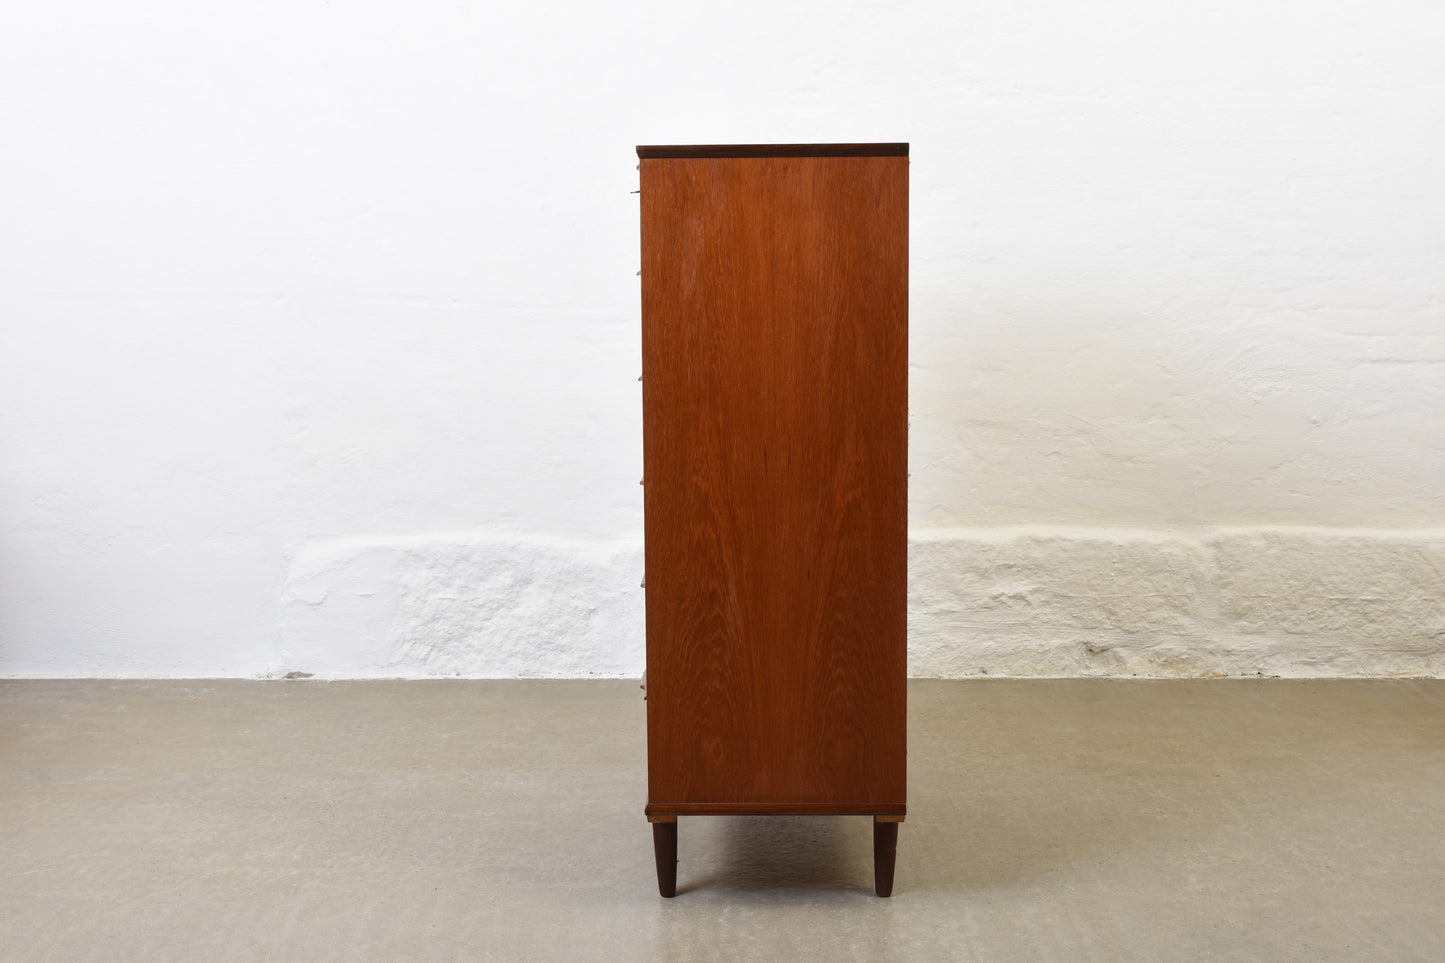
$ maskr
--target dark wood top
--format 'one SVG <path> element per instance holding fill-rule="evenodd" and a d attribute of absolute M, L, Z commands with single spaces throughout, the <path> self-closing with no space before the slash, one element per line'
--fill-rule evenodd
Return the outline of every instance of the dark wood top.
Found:
<path fill-rule="evenodd" d="M 872 143 L 868 144 L 773 144 L 636 146 L 638 158 L 649 159 L 761 157 L 838 157 L 909 156 L 909 143 Z"/>

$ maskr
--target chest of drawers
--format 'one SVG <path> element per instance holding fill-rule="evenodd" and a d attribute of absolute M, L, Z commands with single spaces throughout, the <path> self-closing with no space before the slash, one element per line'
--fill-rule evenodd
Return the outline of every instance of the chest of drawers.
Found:
<path fill-rule="evenodd" d="M 643 412 L 646 579 L 648 797 L 661 893 L 675 895 L 677 817 L 728 814 L 823 814 L 868 816 L 874 820 L 875 884 L 879 896 L 891 894 L 898 824 L 905 814 L 908 214 L 907 144 L 639 147 L 641 183 Z"/>

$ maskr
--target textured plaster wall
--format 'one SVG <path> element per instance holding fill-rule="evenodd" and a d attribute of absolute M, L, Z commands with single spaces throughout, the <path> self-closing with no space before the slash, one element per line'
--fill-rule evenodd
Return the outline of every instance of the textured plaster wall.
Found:
<path fill-rule="evenodd" d="M 1445 627 L 1445 191 L 1445 15 L 1436 4 L 1398 0 L 1173 5 L 1143 2 L 733 4 L 726 12 L 686 5 L 257 2 L 238 6 L 63 0 L 17 7 L 0 33 L 0 183 L 0 675 L 630 675 L 642 668 L 635 143 L 908 139 L 912 143 L 911 660 L 916 674 L 1440 674 Z"/>
<path fill-rule="evenodd" d="M 911 671 L 916 675 L 1129 675 L 1152 676 L 1278 675 L 1289 676 L 1438 675 L 1445 671 L 1445 616 L 1441 588 L 1445 573 L 1445 531 L 1244 527 L 1169 534 L 1134 530 L 1035 528 L 930 531 L 912 543 Z"/>

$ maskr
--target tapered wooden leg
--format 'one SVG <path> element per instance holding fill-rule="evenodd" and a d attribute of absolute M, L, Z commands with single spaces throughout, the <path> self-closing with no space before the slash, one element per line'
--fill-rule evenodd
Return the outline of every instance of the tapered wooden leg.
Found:
<path fill-rule="evenodd" d="M 652 828 L 658 886 L 661 897 L 670 898 L 676 896 L 677 842 L 677 822 L 652 822 Z"/>
<path fill-rule="evenodd" d="M 874 851 L 875 890 L 879 897 L 890 897 L 893 890 L 898 830 L 898 823 L 894 821 L 883 822 L 875 818 L 873 829 Z"/>

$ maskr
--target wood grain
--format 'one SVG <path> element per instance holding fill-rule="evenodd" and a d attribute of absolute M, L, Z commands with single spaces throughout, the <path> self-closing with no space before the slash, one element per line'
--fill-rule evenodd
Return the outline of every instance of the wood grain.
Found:
<path fill-rule="evenodd" d="M 697 812 L 696 806 L 745 805 L 748 811 L 901 812 L 905 798 L 908 160 L 902 156 L 761 157 L 646 157 L 641 161 L 643 357 L 649 785 L 650 811 Z"/>

